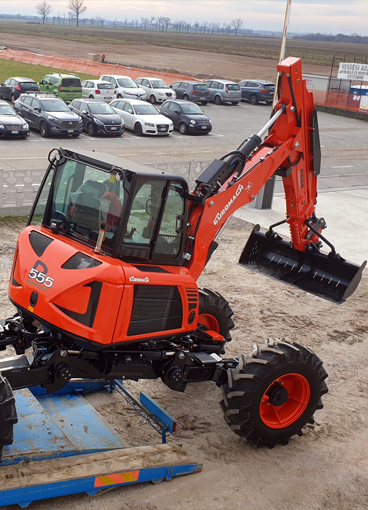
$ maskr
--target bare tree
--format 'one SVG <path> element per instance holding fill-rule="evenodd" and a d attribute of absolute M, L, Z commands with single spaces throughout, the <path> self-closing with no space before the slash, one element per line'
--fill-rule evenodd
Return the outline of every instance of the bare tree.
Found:
<path fill-rule="evenodd" d="M 50 4 L 45 0 L 44 0 L 35 6 L 38 14 L 42 17 L 43 23 L 44 24 L 45 24 L 45 20 L 46 18 L 51 12 L 53 10 L 51 4 Z"/>
<path fill-rule="evenodd" d="M 86 11 L 87 7 L 85 4 L 85 0 L 69 0 L 68 7 L 75 14 L 77 27 L 79 26 L 79 18 L 82 13 Z"/>
<path fill-rule="evenodd" d="M 233 20 L 232 21 L 230 25 L 234 28 L 235 32 L 235 34 L 236 36 L 239 29 L 243 24 L 244 23 L 242 19 L 238 18 Z"/>

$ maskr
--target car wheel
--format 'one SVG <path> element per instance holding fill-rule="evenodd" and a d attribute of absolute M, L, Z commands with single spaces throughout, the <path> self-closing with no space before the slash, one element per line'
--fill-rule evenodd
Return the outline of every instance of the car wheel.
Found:
<path fill-rule="evenodd" d="M 156 97 L 152 94 L 150 97 L 150 102 L 151 104 L 155 104 L 156 102 Z"/>
<path fill-rule="evenodd" d="M 94 99 L 94 97 L 91 93 L 91 95 L 89 95 L 89 99 Z"/>
<path fill-rule="evenodd" d="M 11 94 L 10 99 L 12 104 L 13 103 L 14 105 L 15 99 L 14 94 Z"/>
<path fill-rule="evenodd" d="M 75 133 L 77 134 L 72 134 L 72 137 L 76 138 L 80 136 L 78 135 L 81 133 Z"/>
<path fill-rule="evenodd" d="M 137 122 L 134 127 L 134 133 L 138 136 L 142 136 L 143 132 L 141 124 L 138 122 Z"/>
<path fill-rule="evenodd" d="M 90 122 L 87 126 L 87 134 L 90 136 L 94 136 L 95 134 L 95 129 L 93 123 Z"/>
<path fill-rule="evenodd" d="M 218 95 L 217 94 L 214 98 L 214 102 L 216 105 L 220 105 L 222 104 L 222 100 L 220 96 Z"/>
<path fill-rule="evenodd" d="M 271 105 L 272 103 L 272 101 L 266 101 L 267 106 L 268 105 Z"/>
<path fill-rule="evenodd" d="M 208 103 L 208 101 L 202 101 L 201 104 L 203 105 L 207 105 Z"/>
<path fill-rule="evenodd" d="M 179 126 L 179 132 L 184 135 L 187 134 L 188 130 L 187 125 L 185 123 L 181 123 Z"/>
<path fill-rule="evenodd" d="M 45 138 L 49 136 L 49 131 L 48 127 L 45 122 L 41 122 L 40 127 L 40 133 L 41 137 Z"/>
<path fill-rule="evenodd" d="M 258 103 L 258 99 L 256 95 L 254 94 L 252 94 L 249 99 L 250 103 L 254 105 L 256 105 Z"/>
<path fill-rule="evenodd" d="M 189 100 L 189 96 L 186 94 L 183 95 L 183 100 L 187 100 L 188 101 Z"/>
<path fill-rule="evenodd" d="M 118 93 L 117 98 L 122 98 L 122 96 L 123 95 L 119 94 Z"/>
<path fill-rule="evenodd" d="M 235 106 L 238 105 L 238 102 L 231 102 L 231 105 Z"/>

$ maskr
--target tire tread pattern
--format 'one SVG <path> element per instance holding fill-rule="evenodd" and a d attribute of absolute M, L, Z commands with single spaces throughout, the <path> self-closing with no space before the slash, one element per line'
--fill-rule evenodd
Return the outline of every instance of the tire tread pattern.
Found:
<path fill-rule="evenodd" d="M 11 445 L 13 442 L 13 425 L 18 422 L 15 404 L 15 399 L 10 385 L 7 380 L 0 373 L 0 463 L 2 459 L 3 447 L 6 445 Z"/>

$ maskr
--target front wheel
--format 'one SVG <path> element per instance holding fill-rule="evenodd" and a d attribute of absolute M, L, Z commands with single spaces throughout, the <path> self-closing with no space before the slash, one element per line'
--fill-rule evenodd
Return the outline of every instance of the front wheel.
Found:
<path fill-rule="evenodd" d="M 45 122 L 41 122 L 40 127 L 40 133 L 41 137 L 46 138 L 49 136 L 49 130 Z"/>
<path fill-rule="evenodd" d="M 152 94 L 150 97 L 150 102 L 151 104 L 155 104 L 156 102 L 156 97 Z"/>
<path fill-rule="evenodd" d="M 282 341 L 261 348 L 257 347 L 251 355 L 240 357 L 238 367 L 228 370 L 228 382 L 222 387 L 223 397 L 221 404 L 225 419 L 235 433 L 257 447 L 264 445 L 271 447 L 278 443 L 288 444 L 289 438 L 296 434 L 301 436 L 303 427 L 308 423 L 314 423 L 314 412 L 323 407 L 321 397 L 328 391 L 325 381 L 327 374 L 323 367 L 320 358 L 309 349 L 298 344 Z"/>
<path fill-rule="evenodd" d="M 87 126 L 87 134 L 90 136 L 94 136 L 95 134 L 95 129 L 93 123 L 90 122 Z"/>
<path fill-rule="evenodd" d="M 10 445 L 13 443 L 13 426 L 18 421 L 16 412 L 15 401 L 11 387 L 7 380 L 0 373 L 0 463 L 2 459 L 3 446 Z"/>
<path fill-rule="evenodd" d="M 185 123 L 181 123 L 179 126 L 179 132 L 184 135 L 187 134 L 188 130 L 187 125 Z"/>
<path fill-rule="evenodd" d="M 140 136 L 142 136 L 143 133 L 142 126 L 139 122 L 137 122 L 134 127 L 134 131 L 135 135 Z"/>
<path fill-rule="evenodd" d="M 226 341 L 231 341 L 231 335 L 230 331 L 234 328 L 234 323 L 232 319 L 233 312 L 227 300 L 218 293 L 206 288 L 202 289 L 199 289 L 199 308 L 198 325 L 206 328 L 222 335 Z"/>

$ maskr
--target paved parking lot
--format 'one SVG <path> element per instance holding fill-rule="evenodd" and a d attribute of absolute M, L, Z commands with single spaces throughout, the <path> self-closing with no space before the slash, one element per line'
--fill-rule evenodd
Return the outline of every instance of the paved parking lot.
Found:
<path fill-rule="evenodd" d="M 46 169 L 48 152 L 55 147 L 63 147 L 107 152 L 147 164 L 153 163 L 195 160 L 208 161 L 222 156 L 228 152 L 235 149 L 247 138 L 261 129 L 269 118 L 271 109 L 266 105 L 252 105 L 243 102 L 237 106 L 225 105 L 217 106 L 211 103 L 203 107 L 204 112 L 212 119 L 213 131 L 207 135 L 197 136 L 182 135 L 175 131 L 170 137 L 138 137 L 128 130 L 121 138 L 89 137 L 85 132 L 78 138 L 42 138 L 38 132 L 32 131 L 28 140 L 0 140 L 0 167 L 6 170 L 15 169 Z M 368 122 L 318 112 L 322 150 L 322 171 L 318 182 L 319 190 L 368 188 L 367 162 L 368 158 Z M 278 178 L 274 193 L 282 193 L 282 182 Z"/>

